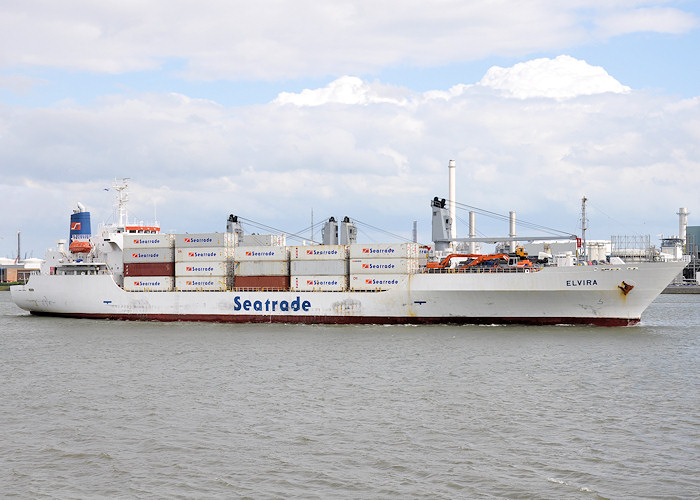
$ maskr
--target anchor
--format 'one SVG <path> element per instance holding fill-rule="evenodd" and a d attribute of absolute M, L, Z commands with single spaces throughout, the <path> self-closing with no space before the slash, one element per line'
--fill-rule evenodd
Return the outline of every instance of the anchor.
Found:
<path fill-rule="evenodd" d="M 625 296 L 634 288 L 634 286 L 626 283 L 625 281 L 622 281 L 621 285 L 618 285 L 618 287 L 622 292 Z"/>

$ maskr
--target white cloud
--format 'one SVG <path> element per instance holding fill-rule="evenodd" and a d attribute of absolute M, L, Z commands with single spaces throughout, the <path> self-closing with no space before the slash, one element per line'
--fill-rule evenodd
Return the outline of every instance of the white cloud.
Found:
<path fill-rule="evenodd" d="M 551 61 L 534 61 L 502 70 L 501 89 L 470 83 L 424 93 L 349 78 L 303 93 L 285 95 L 291 106 L 273 102 L 264 105 L 228 108 L 211 101 L 174 94 L 150 94 L 105 97 L 86 107 L 68 103 L 47 109 L 0 108 L 0 163 L 3 167 L 0 197 L 19 216 L 0 221 L 0 256 L 13 251 L 8 238 L 21 229 L 29 249 L 33 237 L 36 254 L 56 237 L 65 237 L 69 214 L 76 201 L 82 201 L 93 214 L 93 224 L 110 216 L 112 197 L 102 190 L 116 177 L 132 177 L 132 214 L 147 220 L 156 208 L 164 228 L 190 232 L 223 230 L 229 212 L 295 232 L 306 226 L 312 207 L 317 221 L 326 216 L 348 216 L 410 237 L 412 221 L 417 219 L 422 240 L 430 238 L 430 198 L 447 195 L 447 161 L 454 158 L 458 165 L 458 200 L 494 211 L 518 210 L 518 218 L 576 232 L 581 195 L 618 221 L 629 221 L 631 227 L 613 228 L 614 222 L 592 210 L 589 236 L 605 238 L 612 234 L 669 234 L 677 227 L 675 213 L 680 205 L 700 214 L 691 197 L 700 190 L 700 99 L 679 100 L 625 89 L 598 69 L 565 57 Z M 481 232 L 505 234 L 508 229 L 479 220 Z M 562 82 L 571 82 L 576 90 L 561 98 Z M 586 82 L 580 87 L 567 71 Z M 511 98 L 526 88 L 529 94 Z"/>
<path fill-rule="evenodd" d="M 0 53 L 0 67 L 50 67 L 110 74 L 159 69 L 168 61 L 183 62 L 185 75 L 191 79 L 267 79 L 372 73 L 388 66 L 430 67 L 479 59 L 493 55 L 516 56 L 598 42 L 614 35 L 642 31 L 679 34 L 697 27 L 697 19 L 686 11 L 665 7 L 663 0 L 563 2 L 555 0 L 531 2 L 445 0 L 437 4 L 415 0 L 377 2 L 353 1 L 319 3 L 308 0 L 246 2 L 223 0 L 200 2 L 176 2 L 160 0 L 145 2 L 86 2 L 82 0 L 64 0 L 60 2 L 8 1 L 0 4 L 0 44 L 13 49 Z"/>
<path fill-rule="evenodd" d="M 589 66 L 586 62 L 563 55 L 553 59 L 543 58 L 517 64 L 510 68 L 492 67 L 480 81 L 479 85 L 503 91 L 504 95 L 520 98 L 543 97 L 559 99 L 565 99 L 585 95 L 590 95 L 608 92 L 619 93 L 629 92 L 630 88 L 621 84 L 607 73 L 602 67 Z"/>
<path fill-rule="evenodd" d="M 589 65 L 585 62 L 563 54 L 553 59 L 541 58 L 517 64 L 510 68 L 492 67 L 478 83 L 478 87 L 496 90 L 503 96 L 523 99 L 537 97 L 563 99 L 608 92 L 615 93 L 628 93 L 630 88 L 620 83 L 608 74 L 602 67 Z M 316 89 L 306 89 L 299 93 L 281 93 L 274 102 L 281 105 L 290 104 L 298 106 L 320 106 L 330 104 L 364 105 L 382 103 L 389 103 L 399 106 L 415 105 L 418 99 L 439 99 L 448 101 L 471 91 L 480 90 L 472 85 L 458 84 L 446 91 L 432 90 L 419 95 L 406 90 L 399 94 L 398 89 L 367 84 L 357 77 L 344 76 L 330 83 L 327 87 Z"/>
<path fill-rule="evenodd" d="M 333 103 L 355 105 L 366 105 L 372 103 L 384 103 L 403 104 L 405 100 L 394 98 L 388 95 L 381 95 L 369 85 L 364 83 L 359 77 L 344 76 L 332 82 L 327 87 L 319 89 L 306 89 L 299 93 L 282 93 L 275 99 L 275 103 L 282 105 L 287 104 L 293 104 L 299 106 L 318 106 Z"/>

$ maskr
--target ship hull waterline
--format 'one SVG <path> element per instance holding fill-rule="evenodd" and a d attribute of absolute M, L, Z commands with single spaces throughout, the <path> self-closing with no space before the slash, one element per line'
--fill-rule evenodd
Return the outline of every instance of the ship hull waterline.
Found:
<path fill-rule="evenodd" d="M 13 301 L 20 307 L 36 315 L 127 320 L 176 321 L 198 321 L 230 323 L 385 324 L 500 324 L 629 326 L 639 323 L 642 313 L 664 288 L 683 269 L 683 262 L 637 263 L 631 265 L 552 267 L 529 273 L 456 273 L 407 275 L 403 282 L 391 289 L 379 292 L 257 291 L 236 290 L 204 292 L 169 291 L 165 292 L 126 292 L 116 284 L 110 275 L 74 276 L 33 275 L 26 285 L 14 286 L 11 290 Z M 625 284 L 633 287 L 624 293 Z"/>
<path fill-rule="evenodd" d="M 492 318 L 486 317 L 457 317 L 453 318 L 435 317 L 408 318 L 404 317 L 354 317 L 332 316 L 293 316 L 221 315 L 177 315 L 155 314 L 95 314 L 73 313 L 49 313 L 34 311 L 29 313 L 36 316 L 47 316 L 86 319 L 93 319 L 127 321 L 182 322 L 197 322 L 247 324 L 270 324 L 274 323 L 283 324 L 365 325 L 508 325 L 551 326 L 584 325 L 613 327 L 634 326 L 642 319 L 612 318 L 579 318 L 571 317 L 567 318 L 533 317 Z"/>

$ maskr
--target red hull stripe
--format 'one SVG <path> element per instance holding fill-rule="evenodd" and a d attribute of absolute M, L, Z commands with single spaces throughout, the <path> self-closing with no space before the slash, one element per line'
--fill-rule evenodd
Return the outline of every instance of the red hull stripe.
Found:
<path fill-rule="evenodd" d="M 79 318 L 168 322 L 183 321 L 228 323 L 287 323 L 316 324 L 409 324 L 416 325 L 427 324 L 464 325 L 584 325 L 607 326 L 631 326 L 639 323 L 640 318 L 597 318 L 575 317 L 519 317 L 501 318 L 479 317 L 401 317 L 357 316 L 315 316 L 249 315 L 185 314 L 100 314 L 78 313 L 55 313 L 31 312 L 36 315 L 57 316 Z"/>

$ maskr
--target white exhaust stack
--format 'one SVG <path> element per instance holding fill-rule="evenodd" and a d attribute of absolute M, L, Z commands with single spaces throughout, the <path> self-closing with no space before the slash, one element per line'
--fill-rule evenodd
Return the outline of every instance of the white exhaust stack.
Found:
<path fill-rule="evenodd" d="M 686 242 L 686 237 L 687 221 L 689 213 L 687 208 L 681 207 L 676 215 L 679 215 L 679 237 L 684 245 Z"/>
<path fill-rule="evenodd" d="M 509 214 L 510 230 L 509 235 L 512 239 L 516 237 L 516 211 L 510 211 Z M 510 252 L 515 252 L 516 246 L 516 241 L 512 240 L 509 244 Z"/>
<path fill-rule="evenodd" d="M 449 214 L 452 221 L 450 236 L 453 240 L 457 237 L 456 224 L 456 207 L 455 203 L 456 199 L 456 165 L 455 160 L 450 160 L 448 165 L 449 171 Z"/>
<path fill-rule="evenodd" d="M 474 211 L 469 211 L 469 238 L 476 238 L 476 219 L 475 215 L 476 215 Z M 469 253 L 476 254 L 476 243 L 472 241 L 469 244 Z"/>

